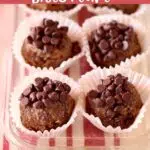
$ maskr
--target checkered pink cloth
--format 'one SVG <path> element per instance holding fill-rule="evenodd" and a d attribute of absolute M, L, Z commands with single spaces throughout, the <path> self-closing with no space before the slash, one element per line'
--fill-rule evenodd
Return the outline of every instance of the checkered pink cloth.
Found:
<path fill-rule="evenodd" d="M 43 143 L 48 146 L 53 148 L 58 147 L 62 145 L 68 147 L 93 147 L 97 148 L 102 147 L 102 148 L 119 146 L 120 145 L 120 141 L 118 136 L 116 135 L 112 135 L 110 139 L 107 134 L 93 126 L 90 122 L 81 116 L 80 116 L 73 125 L 70 126 L 61 136 L 62 138 L 49 139 L 49 140 L 42 141 L 34 137 L 30 137 L 30 142 L 32 144 L 37 145 L 34 147 L 40 148 L 40 144 Z M 8 57 L 4 59 L 9 61 L 7 61 L 3 62 L 6 68 L 7 72 L 4 73 L 7 75 L 6 79 L 9 80 L 8 78 L 11 78 L 10 82 L 7 82 L 8 85 L 4 86 L 7 88 L 10 87 L 10 91 L 12 91 L 13 87 L 17 84 L 18 81 L 23 80 L 24 76 L 28 75 L 28 70 L 23 68 L 20 66 L 18 64 L 12 57 L 10 53 L 5 57 Z M 85 57 L 84 57 L 72 67 L 66 71 L 66 74 L 71 77 L 77 78 L 91 69 L 87 63 Z M 0 139 L 3 145 L 2 148 L 4 150 L 27 150 L 27 147 L 18 147 L 7 141 L 5 137 L 4 137 Z M 78 19 L 79 24 L 81 24 L 85 18 L 91 16 L 87 11 L 83 9 L 79 12 Z M 25 133 L 20 133 L 20 138 L 25 141 L 29 139 L 29 137 L 24 134 Z M 5 89 L 5 94 L 11 94 L 6 92 L 9 89 Z M 13 73 L 10 75 L 11 71 Z M 11 63 L 9 62 L 12 61 Z"/>

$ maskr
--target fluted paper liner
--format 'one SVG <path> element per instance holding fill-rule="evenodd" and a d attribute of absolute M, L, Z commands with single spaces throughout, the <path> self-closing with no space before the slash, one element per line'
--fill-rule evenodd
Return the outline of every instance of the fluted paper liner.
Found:
<path fill-rule="evenodd" d="M 62 15 L 67 17 L 71 17 L 79 12 L 84 5 L 85 4 L 79 4 L 77 5 L 73 8 L 68 10 L 62 11 L 56 11 L 44 10 L 40 10 L 31 8 L 24 4 L 19 4 L 20 11 L 21 9 L 23 11 L 25 15 L 32 15 L 30 16 L 34 15 L 32 16 L 37 15 L 41 15 L 46 13 L 49 14 L 53 13 L 54 14 Z"/>
<path fill-rule="evenodd" d="M 78 101 L 78 97 L 80 94 L 80 88 L 78 84 L 73 80 L 67 76 L 60 73 L 55 72 L 53 69 L 48 70 L 38 71 L 34 74 L 30 76 L 25 77 L 20 84 L 15 87 L 10 99 L 9 105 L 10 117 L 17 129 L 30 135 L 46 137 L 54 137 L 59 135 L 65 130 L 74 122 L 77 115 L 78 109 L 78 105 L 79 105 Z M 71 95 L 74 100 L 75 100 L 76 104 L 71 116 L 70 117 L 69 121 L 65 124 L 55 129 L 51 129 L 50 131 L 46 130 L 42 133 L 41 131 L 37 131 L 37 132 L 29 130 L 22 125 L 20 117 L 20 103 L 19 99 L 21 94 L 26 87 L 32 83 L 34 83 L 34 79 L 37 77 L 48 77 L 53 80 L 57 80 L 67 84 L 70 85 L 71 89 L 70 95 Z"/>
<path fill-rule="evenodd" d="M 24 58 L 21 53 L 21 49 L 23 45 L 25 38 L 29 35 L 31 27 L 34 27 L 40 24 L 43 18 L 47 18 L 59 22 L 59 26 L 68 26 L 69 30 L 68 31 L 68 36 L 71 40 L 72 42 L 76 41 L 79 42 L 81 48 L 81 52 L 71 58 L 69 58 L 61 63 L 56 69 L 63 72 L 65 70 L 70 66 L 77 60 L 83 56 L 86 50 L 87 49 L 88 49 L 87 39 L 84 33 L 79 25 L 72 20 L 62 16 L 54 14 L 46 14 L 36 17 L 31 17 L 27 18 L 23 21 L 22 21 L 17 30 L 14 37 L 12 47 L 14 56 L 19 62 L 22 65 L 30 70 L 34 70 L 37 69 L 36 67 L 32 66 L 25 62 Z M 38 68 L 40 68 L 39 66 Z"/>
<path fill-rule="evenodd" d="M 105 15 L 101 16 L 99 15 L 86 20 L 83 25 L 83 29 L 88 39 L 93 30 L 98 29 L 100 25 L 104 23 L 108 23 L 112 21 L 112 20 L 116 20 L 117 22 L 122 23 L 128 26 L 132 26 L 137 35 L 139 43 L 140 43 L 142 52 L 140 53 L 142 54 L 138 54 L 135 56 L 130 57 L 132 58 L 126 58 L 125 61 L 121 61 L 119 65 L 117 64 L 114 66 L 125 66 L 129 67 L 135 63 L 136 63 L 137 59 L 139 59 L 144 56 L 141 55 L 145 55 L 146 51 L 148 51 L 150 44 L 149 45 L 149 40 L 146 29 L 145 25 L 144 25 L 137 20 L 132 18 L 132 17 L 124 15 Z M 88 45 L 88 48 L 86 52 L 86 56 L 87 60 L 92 68 L 97 68 L 97 66 L 93 61 L 91 57 L 90 51 Z M 111 68 L 110 66 L 109 68 Z"/>
<path fill-rule="evenodd" d="M 93 7 L 92 5 L 86 5 L 89 12 L 91 12 L 98 15 L 111 14 L 125 14 L 130 16 L 136 18 L 142 17 L 146 12 L 148 9 L 149 11 L 149 8 L 147 4 L 140 4 L 138 9 L 133 13 L 131 14 L 127 14 L 123 12 L 123 11 L 119 9 L 119 10 L 114 9 L 116 8 L 110 8 L 106 6 L 102 7 L 98 7 L 100 6 L 97 7 Z"/>
<path fill-rule="evenodd" d="M 150 99 L 150 80 L 143 75 L 139 74 L 134 72 L 129 69 L 123 69 L 119 67 L 116 68 L 108 69 L 101 70 L 103 69 L 98 68 L 93 70 L 93 71 L 86 73 L 88 74 L 83 75 L 79 81 L 82 91 L 82 93 L 80 97 L 81 102 L 80 106 L 81 106 L 80 110 L 83 115 L 94 125 L 98 128 L 106 132 L 113 133 L 121 133 L 130 132 L 138 128 L 138 126 L 142 121 L 142 120 L 144 117 L 144 113 L 146 112 L 146 108 L 149 103 Z M 85 99 L 88 92 L 93 89 L 97 89 L 97 85 L 99 84 L 100 79 L 104 79 L 109 75 L 117 75 L 115 74 L 120 73 L 124 76 L 128 77 L 129 82 L 133 84 L 137 90 L 141 97 L 141 99 L 143 103 L 143 105 L 139 113 L 134 122 L 130 127 L 126 129 L 122 129 L 118 126 L 119 127 L 113 128 L 112 126 L 104 127 L 100 119 L 91 114 L 88 114 L 85 109 L 86 100 Z"/>

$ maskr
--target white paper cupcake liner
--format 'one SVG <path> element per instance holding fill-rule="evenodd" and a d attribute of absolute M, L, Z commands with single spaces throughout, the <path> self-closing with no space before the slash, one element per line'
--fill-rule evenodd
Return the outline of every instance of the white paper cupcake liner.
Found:
<path fill-rule="evenodd" d="M 47 18 L 59 22 L 59 26 L 66 26 L 69 28 L 68 32 L 68 36 L 71 40 L 72 42 L 76 41 L 79 42 L 81 48 L 81 52 L 73 57 L 72 58 L 68 58 L 67 60 L 62 62 L 60 66 L 56 68 L 58 71 L 62 71 L 62 72 L 68 68 L 72 64 L 77 60 L 83 56 L 85 52 L 88 47 L 87 39 L 81 27 L 76 23 L 74 21 L 62 16 L 55 14 L 46 14 L 36 17 L 31 17 L 27 18 L 23 21 L 21 23 L 15 33 L 12 46 L 14 56 L 19 62 L 22 65 L 30 70 L 36 69 L 37 68 L 26 63 L 21 53 L 21 49 L 24 42 L 25 38 L 29 35 L 31 27 L 38 26 L 36 25 L 40 24 L 43 18 Z M 38 68 L 40 68 L 39 66 Z"/>
<path fill-rule="evenodd" d="M 106 6 L 102 7 L 94 7 L 91 5 L 86 5 L 89 12 L 91 12 L 98 15 L 109 14 L 125 14 L 122 10 L 117 10 L 114 8 L 110 8 Z M 146 4 L 140 4 L 139 7 L 136 12 L 135 12 L 131 14 L 126 14 L 127 15 L 131 16 L 132 17 L 138 18 L 143 16 L 146 12 L 148 10 L 149 10 L 150 5 Z"/>
<path fill-rule="evenodd" d="M 59 135 L 67 129 L 75 120 L 79 108 L 79 104 L 78 97 L 80 93 L 80 88 L 78 84 L 76 82 L 65 75 L 56 72 L 52 69 L 48 70 L 38 71 L 33 74 L 33 75 L 25 77 L 19 85 L 15 87 L 10 99 L 9 106 L 10 117 L 13 123 L 16 127 L 19 130 L 32 136 L 32 135 L 35 136 L 50 137 L 54 137 Z M 55 129 L 51 129 L 50 131 L 46 130 L 43 133 L 40 131 L 37 132 L 29 130 L 22 125 L 20 117 L 20 103 L 19 99 L 21 94 L 26 87 L 32 83 L 34 83 L 34 79 L 37 77 L 48 77 L 53 80 L 57 80 L 67 84 L 71 86 L 71 90 L 70 94 L 76 102 L 76 104 L 71 116 L 68 122 L 60 127 L 58 127 Z"/>
<path fill-rule="evenodd" d="M 46 13 L 49 14 L 54 13 L 55 14 L 62 15 L 67 17 L 71 17 L 76 14 L 77 14 L 77 12 L 81 10 L 81 8 L 85 5 L 83 4 L 79 4 L 73 8 L 69 10 L 61 11 L 47 11 L 43 10 L 33 9 L 24 4 L 19 4 L 20 11 L 21 9 L 23 11 L 25 15 L 32 15 L 30 16 L 35 15 L 41 15 Z"/>
<path fill-rule="evenodd" d="M 97 29 L 100 25 L 104 23 L 108 23 L 112 21 L 112 20 L 116 20 L 117 22 L 122 23 L 128 26 L 132 26 L 134 30 L 137 34 L 139 43 L 140 43 L 142 52 L 141 54 L 137 54 L 136 56 L 132 56 L 131 58 L 126 58 L 125 61 L 121 61 L 119 65 L 116 64 L 115 66 L 125 66 L 130 67 L 131 64 L 141 57 L 141 55 L 145 55 L 145 53 L 148 49 L 150 45 L 149 43 L 149 39 L 147 33 L 145 25 L 144 25 L 137 20 L 132 18 L 132 17 L 125 15 L 119 15 L 115 14 L 117 15 L 110 15 L 96 16 L 86 20 L 83 25 L 83 30 L 88 38 L 93 30 Z M 90 51 L 88 46 L 86 53 L 87 60 L 92 68 L 97 68 L 97 66 L 93 61 L 91 57 Z M 111 68 L 110 66 L 109 68 Z"/>
<path fill-rule="evenodd" d="M 85 117 L 94 125 L 105 132 L 112 133 L 128 133 L 138 128 L 139 125 L 144 117 L 144 113 L 146 112 L 147 106 L 149 104 L 150 100 L 150 80 L 143 75 L 139 74 L 134 72 L 129 69 L 123 69 L 119 67 L 114 68 L 116 69 L 107 69 L 101 70 L 103 69 L 98 68 L 92 71 L 87 73 L 88 74 L 83 75 L 79 81 L 82 91 L 82 93 L 80 97 L 80 110 L 84 117 Z M 97 89 L 97 85 L 99 84 L 100 79 L 104 79 L 109 75 L 117 75 L 115 74 L 120 73 L 125 76 L 128 77 L 129 82 L 133 84 L 139 93 L 140 94 L 143 105 L 139 113 L 134 122 L 130 127 L 126 129 L 122 129 L 119 127 L 113 128 L 112 126 L 104 127 L 100 119 L 91 114 L 88 114 L 85 110 L 86 101 L 85 98 L 88 92 L 93 89 Z"/>

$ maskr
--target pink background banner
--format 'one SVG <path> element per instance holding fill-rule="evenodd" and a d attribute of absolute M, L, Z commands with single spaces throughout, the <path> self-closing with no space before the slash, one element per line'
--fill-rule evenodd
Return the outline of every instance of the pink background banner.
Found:
<path fill-rule="evenodd" d="M 105 3 L 120 4 L 149 4 L 150 2 L 150 0 L 0 0 L 0 4 L 22 4 L 37 3 L 44 3 L 59 4 L 74 4 L 72 3 L 79 4 L 90 4 L 98 2 L 99 3 Z"/>

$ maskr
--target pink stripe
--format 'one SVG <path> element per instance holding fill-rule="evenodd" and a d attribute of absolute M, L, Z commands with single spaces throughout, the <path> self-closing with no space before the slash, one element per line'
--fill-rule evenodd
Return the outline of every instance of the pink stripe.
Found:
<path fill-rule="evenodd" d="M 5 137 L 4 135 L 3 140 L 3 150 L 9 150 L 9 144 L 6 138 Z"/>
<path fill-rule="evenodd" d="M 104 146 L 105 144 L 104 132 L 95 127 L 86 119 L 84 119 L 84 130 L 85 142 L 85 146 Z"/>
<path fill-rule="evenodd" d="M 116 146 L 120 146 L 120 139 L 118 135 L 116 134 L 114 134 L 114 145 Z"/>
<path fill-rule="evenodd" d="M 67 146 L 72 146 L 73 144 L 72 131 L 72 127 L 71 125 L 68 129 L 67 127 L 66 137 L 67 135 Z"/>
<path fill-rule="evenodd" d="M 54 138 L 50 138 L 49 141 L 49 145 L 50 147 L 54 147 L 55 145 L 55 139 Z"/>

